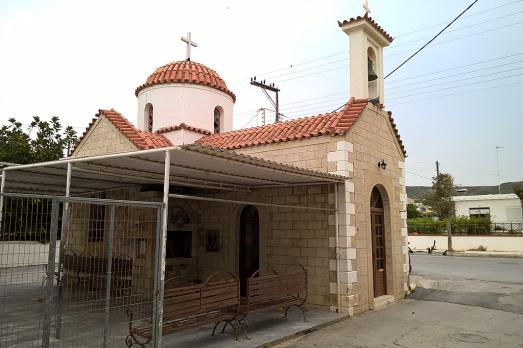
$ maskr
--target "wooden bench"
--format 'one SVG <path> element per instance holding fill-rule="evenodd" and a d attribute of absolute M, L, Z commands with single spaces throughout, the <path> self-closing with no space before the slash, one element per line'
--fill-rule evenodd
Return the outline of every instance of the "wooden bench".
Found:
<path fill-rule="evenodd" d="M 260 276 L 260 270 L 256 271 L 247 281 L 247 288 L 245 302 L 240 307 L 240 312 L 247 314 L 250 312 L 266 310 L 272 308 L 281 307 L 285 308 L 285 317 L 287 316 L 288 310 L 292 307 L 298 307 L 301 311 L 306 322 L 305 305 L 307 294 L 307 271 L 303 266 L 299 265 L 296 270 L 288 270 L 284 272 L 278 272 L 274 271 L 274 274 Z"/>
<path fill-rule="evenodd" d="M 166 289 L 164 295 L 162 335 L 166 335 L 178 331 L 215 323 L 214 330 L 221 321 L 230 324 L 233 328 L 237 340 L 240 333 L 245 333 L 246 321 L 238 316 L 240 303 L 240 286 L 239 279 L 230 273 L 218 271 L 210 275 L 204 283 L 180 288 Z M 133 314 L 130 310 L 129 334 L 125 340 L 128 348 L 136 344 L 142 347 L 150 343 L 152 336 L 152 323 L 147 321 L 133 327 Z M 221 273 L 229 276 L 227 280 L 210 281 Z"/>
<path fill-rule="evenodd" d="M 105 284 L 107 272 L 107 258 L 100 257 L 96 257 L 87 253 L 83 253 L 79 255 L 70 250 L 66 250 L 64 255 L 63 266 L 65 272 L 71 272 L 75 280 L 75 286 L 80 287 L 90 286 L 94 290 L 102 285 L 105 289 Z M 132 285 L 133 263 L 132 258 L 125 256 L 119 256 L 112 259 L 112 264 L 111 268 L 112 272 L 111 287 L 112 291 L 122 291 L 130 289 Z"/>
<path fill-rule="evenodd" d="M 290 308 L 295 307 L 300 309 L 303 315 L 304 321 L 306 321 L 305 305 L 307 294 L 307 271 L 302 265 L 294 266 L 295 270 L 288 270 L 284 272 L 277 272 L 273 270 L 273 274 L 260 276 L 260 270 L 257 270 L 252 276 L 247 279 L 246 297 L 242 301 L 239 312 L 244 320 L 250 312 L 263 311 L 275 308 L 284 307 L 284 317 L 286 318 Z M 221 332 L 223 333 L 229 323 L 225 322 Z M 246 331 L 246 327 L 244 333 L 247 337 Z"/>

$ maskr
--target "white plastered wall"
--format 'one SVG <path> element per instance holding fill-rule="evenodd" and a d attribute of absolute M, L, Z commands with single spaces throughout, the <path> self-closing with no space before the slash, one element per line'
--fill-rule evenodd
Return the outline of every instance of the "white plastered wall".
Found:
<path fill-rule="evenodd" d="M 153 106 L 153 131 L 166 127 L 177 125 L 184 123 L 191 126 L 214 132 L 214 111 L 215 107 L 220 106 L 223 110 L 223 119 L 222 132 L 232 131 L 232 118 L 234 101 L 231 96 L 216 89 L 198 85 L 174 83 L 168 84 L 157 85 L 145 88 L 139 92 L 138 96 L 137 121 L 138 128 L 144 130 L 145 110 L 145 106 L 150 102 Z"/>

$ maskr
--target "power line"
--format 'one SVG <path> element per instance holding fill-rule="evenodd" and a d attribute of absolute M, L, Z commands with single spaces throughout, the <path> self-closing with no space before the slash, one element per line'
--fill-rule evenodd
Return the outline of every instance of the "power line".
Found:
<path fill-rule="evenodd" d="M 427 73 L 399 79 L 387 82 L 391 84 L 403 81 L 415 79 L 421 77 L 428 76 L 472 66 L 519 56 L 523 55 L 522 51 L 517 53 L 498 57 L 474 62 L 462 65 L 456 66 Z M 389 90 L 417 84 L 439 80 L 463 74 L 468 74 L 473 72 L 477 72 L 523 62 L 523 60 L 518 60 L 518 61 L 486 67 L 479 69 L 460 73 L 441 76 L 437 78 L 414 82 L 402 85 L 401 86 L 387 87 L 386 90 Z M 331 96 L 348 94 L 347 90 L 312 98 L 309 98 L 297 100 L 280 105 L 284 106 L 300 104 L 314 100 L 323 99 Z M 256 109 L 235 112 L 235 115 L 249 114 L 258 110 Z M 474 76 L 470 77 L 474 79 Z"/>
<path fill-rule="evenodd" d="M 523 0 L 518 0 L 516 1 L 515 1 L 503 4 L 490 8 L 463 16 L 461 17 L 463 18 L 467 18 L 480 14 L 488 12 L 493 10 L 511 5 L 518 3 L 523 2 Z M 412 34 L 434 28 L 440 26 L 440 25 L 448 23 L 448 21 L 445 21 L 422 28 L 409 32 L 397 35 L 395 38 L 407 36 Z"/>
<path fill-rule="evenodd" d="M 440 164 L 450 167 L 457 168 L 458 170 L 462 170 L 475 173 L 477 174 L 481 174 L 491 176 L 496 176 L 497 178 L 498 174 L 486 172 L 476 169 L 470 168 L 466 168 L 459 166 L 454 165 L 450 165 L 447 163 L 440 162 Z M 514 179 L 519 180 L 520 178 L 509 176 L 504 175 L 500 175 L 498 176 L 506 178 L 510 179 Z"/>
<path fill-rule="evenodd" d="M 473 79 L 489 76 L 496 75 L 512 71 L 517 71 L 523 69 L 523 67 L 517 67 L 519 68 L 514 68 L 500 71 L 491 73 L 474 76 L 455 80 L 438 83 L 420 87 L 413 88 L 411 89 L 401 90 L 394 92 L 388 93 L 388 95 L 392 95 L 400 93 L 404 93 L 416 90 L 417 91 L 421 89 L 431 88 L 437 86 L 445 85 L 457 82 L 470 80 Z"/>
<path fill-rule="evenodd" d="M 504 29 L 521 24 L 523 23 L 523 21 L 518 21 L 520 22 L 511 23 L 511 24 L 485 30 L 480 32 L 476 32 L 471 34 L 443 41 L 440 41 L 432 45 L 432 47 L 448 43 L 479 35 L 498 30 Z M 399 52 L 394 53 L 389 55 L 385 55 L 385 57 L 389 57 L 402 54 L 404 53 L 408 53 L 414 51 L 411 49 L 407 50 L 406 50 Z"/>
<path fill-rule="evenodd" d="M 310 60 L 304 61 L 298 63 L 283 67 L 257 74 L 257 76 L 261 76 L 265 77 L 270 74 L 277 72 L 295 68 L 295 67 L 304 65 L 323 60 L 343 54 L 347 53 L 349 50 L 343 50 L 327 55 L 318 57 Z M 518 3 L 523 2 L 523 0 L 518 0 L 499 5 L 480 11 L 468 14 L 469 15 L 462 16 L 462 18 L 467 18 L 494 10 L 504 7 L 512 5 Z M 409 32 L 400 34 L 395 36 L 395 38 L 403 37 L 410 35 L 414 33 L 421 32 L 438 26 L 447 23 L 447 21 L 420 28 Z M 244 82 L 248 81 L 248 77 L 237 81 L 233 85 Z M 329 63 L 323 64 L 325 65 L 334 63 L 339 61 L 335 61 Z M 397 46 L 392 46 L 391 49 L 395 47 Z"/>
<path fill-rule="evenodd" d="M 398 79 L 397 80 L 387 81 L 388 84 L 392 84 L 403 81 L 408 80 L 414 79 L 420 77 L 428 76 L 436 74 L 443 72 L 449 71 L 481 64 L 493 61 L 496 61 L 517 56 L 523 55 L 523 52 L 513 54 L 509 55 L 490 59 L 471 63 L 444 69 L 428 73 L 416 75 L 409 77 Z M 483 68 L 484 69 L 488 69 L 498 67 L 504 65 L 500 65 L 496 66 Z M 506 63 L 509 64 L 515 64 L 513 63 Z M 516 63 L 521 61 L 517 61 Z"/>
<path fill-rule="evenodd" d="M 475 3 L 480 0 L 475 0 L 464 10 L 453 20 L 431 39 L 419 49 L 398 66 L 383 78 L 385 79 L 399 69 L 409 61 L 420 52 L 439 36 L 456 21 L 475 4 Z"/>
<path fill-rule="evenodd" d="M 452 96 L 456 96 L 456 92 L 452 93 L 436 96 L 425 98 L 412 100 L 408 100 L 398 103 L 393 103 L 389 104 L 388 103 L 389 107 L 399 105 L 405 104 L 409 103 L 410 104 L 423 101 L 428 101 L 442 98 Z M 475 89 L 470 90 L 460 91 L 460 95 L 471 93 L 475 92 L 488 90 L 495 89 L 517 85 L 523 84 L 523 81 L 520 81 L 516 82 L 505 84 Z"/>
<path fill-rule="evenodd" d="M 523 24 L 523 20 L 519 22 L 511 23 L 511 24 L 482 31 L 451 39 L 445 41 L 441 41 L 432 45 L 432 46 L 436 46 L 460 40 L 479 35 L 494 31 L 508 28 L 514 26 L 518 25 Z M 299 79 L 320 74 L 322 73 L 334 71 L 346 68 L 348 68 L 348 64 L 344 64 L 343 66 L 339 66 L 337 67 L 310 73 L 276 81 L 277 83 L 282 82 Z M 406 53 L 412 52 L 414 50 L 407 50 L 399 52 L 389 55 L 385 55 L 385 57 L 388 57 L 401 54 Z M 302 71 L 308 70 L 307 68 Z M 390 76 L 390 74 L 386 76 Z"/>
<path fill-rule="evenodd" d="M 394 100 L 401 99 L 413 96 L 416 96 L 424 94 L 432 93 L 445 90 L 463 87 L 474 85 L 476 84 L 489 82 L 496 81 L 501 79 L 505 79 L 514 77 L 523 76 L 523 72 L 519 74 L 515 74 L 508 76 L 500 77 L 492 79 L 481 81 L 474 82 L 465 84 L 460 84 L 462 85 L 448 87 L 431 91 L 422 92 L 413 94 L 400 96 L 396 97 L 390 99 Z"/>
<path fill-rule="evenodd" d="M 502 19 L 503 19 L 523 13 L 523 11 L 518 11 L 513 13 L 512 13 L 502 16 L 494 18 L 489 19 L 484 21 L 475 23 L 461 27 L 456 28 L 451 30 L 449 30 L 441 35 L 445 35 L 454 32 L 459 31 L 480 25 L 495 21 Z M 430 36 L 422 38 L 413 40 L 394 45 L 391 49 L 394 49 L 408 44 L 425 40 L 431 38 L 431 36 Z"/>
<path fill-rule="evenodd" d="M 406 173 L 416 176 L 429 180 L 432 182 L 433 180 L 433 178 L 431 178 L 415 173 L 405 170 Z"/>

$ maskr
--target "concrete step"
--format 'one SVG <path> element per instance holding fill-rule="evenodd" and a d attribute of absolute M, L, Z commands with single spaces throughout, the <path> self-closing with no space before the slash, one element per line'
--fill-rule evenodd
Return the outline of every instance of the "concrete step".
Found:
<path fill-rule="evenodd" d="M 384 295 L 373 299 L 375 300 L 374 301 L 374 310 L 382 308 L 390 304 L 394 303 L 394 296 L 392 295 Z"/>

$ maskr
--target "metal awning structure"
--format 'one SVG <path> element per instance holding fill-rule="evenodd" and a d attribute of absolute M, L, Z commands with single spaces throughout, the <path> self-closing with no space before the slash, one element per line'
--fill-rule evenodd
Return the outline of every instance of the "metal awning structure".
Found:
<path fill-rule="evenodd" d="M 0 169 L 2 173 L 0 189 L 0 227 L 2 222 L 2 209 L 5 196 L 12 193 L 23 193 L 71 196 L 126 187 L 141 187 L 145 185 L 158 185 L 163 187 L 162 209 L 160 219 L 161 233 L 156 262 L 160 271 L 155 274 L 155 285 L 160 290 L 155 296 L 155 317 L 163 318 L 163 287 L 165 275 L 165 242 L 167 238 L 168 212 L 169 198 L 176 199 L 209 200 L 222 203 L 245 204 L 257 204 L 281 208 L 318 210 L 335 213 L 336 237 L 336 253 L 338 256 L 338 228 L 337 183 L 344 183 L 347 177 L 305 169 L 241 154 L 235 152 L 197 144 L 88 157 L 69 158 L 61 160 L 24 165 L 0 164 Z M 300 205 L 273 204 L 268 202 L 254 202 L 223 199 L 201 196 L 190 196 L 169 193 L 171 185 L 184 186 L 218 190 L 247 191 L 266 188 L 311 185 L 334 184 L 334 196 L 335 208 Z M 161 346 L 161 332 L 162 326 L 155 323 L 153 335 L 157 346 Z M 64 203 L 63 221 L 67 220 L 69 213 L 68 203 Z M 338 277 L 338 309 L 340 304 L 340 286 Z M 335 272 L 339 272 L 338 260 Z"/>
<path fill-rule="evenodd" d="M 70 194 L 78 194 L 127 187 L 156 184 L 163 185 L 167 155 L 169 159 L 169 184 L 174 185 L 214 189 L 247 191 L 258 188 L 285 186 L 322 184 L 342 182 L 347 178 L 336 175 L 309 170 L 220 149 L 196 144 L 182 146 L 78 158 L 69 158 L 61 160 L 25 165 L 12 165 L 2 168 L 4 185 L 4 192 L 26 192 L 46 194 L 66 194 L 68 166 L 71 166 Z"/>

